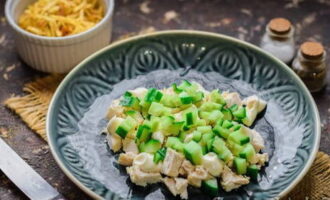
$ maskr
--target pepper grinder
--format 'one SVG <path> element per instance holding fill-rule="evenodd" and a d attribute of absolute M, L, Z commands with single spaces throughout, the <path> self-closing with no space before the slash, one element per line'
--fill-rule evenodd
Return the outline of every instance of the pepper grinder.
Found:
<path fill-rule="evenodd" d="M 317 92 L 321 90 L 325 86 L 326 82 L 326 61 L 325 63 L 326 57 L 326 53 L 322 44 L 315 42 L 306 42 L 301 45 L 297 55 L 293 62 L 292 67 L 293 69 L 302 80 L 311 92 Z"/>
<path fill-rule="evenodd" d="M 294 57 L 295 53 L 294 34 L 294 29 L 290 21 L 284 18 L 275 18 L 270 21 L 266 27 L 266 31 L 261 41 L 260 47 L 266 51 L 270 53 L 285 63 L 288 64 L 291 62 Z"/>

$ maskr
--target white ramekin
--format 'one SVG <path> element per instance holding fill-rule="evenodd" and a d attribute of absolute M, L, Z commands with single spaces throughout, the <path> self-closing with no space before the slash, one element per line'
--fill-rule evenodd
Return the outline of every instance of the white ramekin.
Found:
<path fill-rule="evenodd" d="M 28 5 L 36 1 L 37 0 L 7 0 L 5 7 L 5 14 L 8 21 L 15 33 L 16 37 L 16 44 L 17 50 L 21 58 L 31 67 L 44 72 L 61 73 L 65 73 L 71 70 L 75 65 L 94 52 L 106 46 L 110 43 L 112 28 L 112 18 L 114 6 L 114 0 L 104 0 L 106 8 L 105 16 L 101 21 L 92 28 L 79 34 L 63 37 L 48 37 L 36 35 L 26 31 L 18 26 L 17 21 L 21 14 Z"/>

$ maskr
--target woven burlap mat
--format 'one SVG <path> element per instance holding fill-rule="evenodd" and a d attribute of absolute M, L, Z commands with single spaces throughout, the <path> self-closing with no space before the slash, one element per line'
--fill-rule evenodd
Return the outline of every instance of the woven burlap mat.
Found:
<path fill-rule="evenodd" d="M 52 96 L 56 88 L 64 76 L 58 75 L 51 75 L 46 77 L 38 79 L 36 81 L 26 84 L 23 89 L 26 93 L 26 96 L 16 97 L 11 97 L 4 102 L 6 106 L 18 114 L 27 125 L 45 140 L 47 141 L 45 129 L 46 114 Z M 305 199 L 330 199 L 330 156 L 322 152 L 318 152 L 317 157 L 308 173 L 304 178 L 287 197 L 282 199 L 298 199 L 296 200 Z"/>

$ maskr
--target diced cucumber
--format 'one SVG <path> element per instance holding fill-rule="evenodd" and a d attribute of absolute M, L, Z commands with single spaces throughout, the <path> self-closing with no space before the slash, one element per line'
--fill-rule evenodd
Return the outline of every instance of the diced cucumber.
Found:
<path fill-rule="evenodd" d="M 202 133 L 198 131 L 194 131 L 193 134 L 193 139 L 195 142 L 199 142 L 200 141 L 202 137 Z"/>
<path fill-rule="evenodd" d="M 153 102 L 160 102 L 161 99 L 163 95 L 161 92 L 154 88 L 150 88 L 147 93 L 144 99 L 145 101 L 150 103 Z"/>
<path fill-rule="evenodd" d="M 152 102 L 149 108 L 148 113 L 148 114 L 159 117 L 159 116 L 168 115 L 171 113 L 171 109 L 166 107 L 165 106 L 161 104 L 156 102 Z"/>
<path fill-rule="evenodd" d="M 140 112 L 133 110 L 129 110 L 125 112 L 126 115 L 131 117 L 138 122 L 142 122 L 144 120 L 142 114 L 141 116 Z"/>
<path fill-rule="evenodd" d="M 243 146 L 232 141 L 228 140 L 227 143 L 227 145 L 231 151 L 235 156 L 239 156 L 240 153 L 244 150 L 244 146 Z"/>
<path fill-rule="evenodd" d="M 224 119 L 220 119 L 216 122 L 215 126 L 216 125 L 222 126 L 222 125 L 224 121 Z"/>
<path fill-rule="evenodd" d="M 150 138 L 152 133 L 151 128 L 147 125 L 140 125 L 137 130 L 137 132 L 136 136 L 139 141 L 142 142 L 148 141 Z"/>
<path fill-rule="evenodd" d="M 214 140 L 214 138 L 209 139 L 206 143 L 207 151 L 210 152 L 212 151 L 213 145 L 212 147 Z"/>
<path fill-rule="evenodd" d="M 214 139 L 214 133 L 212 132 L 208 132 L 210 133 L 204 133 L 202 136 L 201 141 L 200 141 L 202 146 L 206 146 L 208 141 L 212 139 L 213 137 Z"/>
<path fill-rule="evenodd" d="M 190 94 L 189 96 L 186 92 L 181 92 L 179 95 L 179 97 L 181 101 L 182 104 L 191 104 L 193 102 L 193 98 Z"/>
<path fill-rule="evenodd" d="M 227 129 L 220 126 L 221 125 L 217 125 L 213 128 L 213 132 L 219 136 L 223 138 L 227 139 L 230 133 L 230 130 Z"/>
<path fill-rule="evenodd" d="M 249 143 L 245 145 L 244 148 L 239 154 L 240 157 L 243 158 L 248 159 L 246 160 L 251 161 L 254 157 L 256 154 L 255 150 L 252 144 Z"/>
<path fill-rule="evenodd" d="M 132 130 L 132 129 L 136 127 L 137 123 L 132 117 L 128 116 L 117 128 L 115 132 L 122 138 L 125 138 L 128 132 Z"/>
<path fill-rule="evenodd" d="M 203 111 L 209 112 L 215 110 L 221 110 L 222 106 L 222 105 L 217 103 L 211 102 L 207 102 L 203 103 L 200 107 L 200 110 Z"/>
<path fill-rule="evenodd" d="M 212 110 L 214 111 L 211 111 L 207 119 L 212 124 L 216 123 L 215 122 L 223 117 L 223 113 L 222 115 L 221 111 L 217 110 Z"/>
<path fill-rule="evenodd" d="M 212 145 L 212 151 L 214 151 L 218 156 L 218 157 L 226 162 L 232 159 L 233 157 L 232 153 L 231 152 L 226 145 L 225 141 L 222 139 L 218 137 L 215 137 L 214 141 Z"/>
<path fill-rule="evenodd" d="M 235 125 L 230 121 L 228 120 L 224 120 L 223 125 L 222 123 L 222 127 L 228 129 L 232 127 L 233 126 Z"/>
<path fill-rule="evenodd" d="M 187 132 L 183 131 L 182 130 L 179 134 L 178 138 L 179 138 L 181 142 L 184 142 L 185 138 L 186 138 Z"/>
<path fill-rule="evenodd" d="M 127 92 L 126 92 L 122 99 L 121 98 L 120 105 L 121 105 L 125 107 L 130 107 L 130 108 L 138 110 L 140 107 L 140 100 L 136 97 L 132 96 L 131 93 Z M 129 94 L 131 95 L 128 95 Z"/>
<path fill-rule="evenodd" d="M 232 141 L 238 144 L 243 145 L 249 142 L 250 140 L 249 136 L 246 135 L 240 130 L 236 131 L 235 131 L 231 133 L 228 137 L 228 140 Z"/>
<path fill-rule="evenodd" d="M 212 196 L 217 196 L 218 194 L 219 189 L 218 187 L 218 183 L 216 178 L 212 178 L 212 179 L 202 181 L 202 188 L 203 192 L 204 192 L 209 195 Z"/>
<path fill-rule="evenodd" d="M 232 113 L 235 118 L 238 119 L 244 119 L 246 116 L 246 111 L 245 107 L 242 107 L 236 110 Z"/>
<path fill-rule="evenodd" d="M 155 132 L 157 130 L 160 123 L 160 118 L 158 117 L 151 117 L 150 120 L 145 120 L 143 123 L 143 124 L 148 126 L 150 127 L 152 132 Z"/>
<path fill-rule="evenodd" d="M 180 98 L 176 95 L 163 95 L 162 100 L 161 98 L 161 103 L 165 106 L 172 108 L 178 107 L 182 105 Z"/>
<path fill-rule="evenodd" d="M 237 157 L 235 157 L 234 160 L 234 165 L 237 173 L 240 174 L 246 174 L 247 170 L 247 163 L 246 159 Z"/>
<path fill-rule="evenodd" d="M 180 152 L 184 151 L 183 150 L 183 144 L 180 140 L 179 138 L 175 137 L 168 137 L 165 146 L 171 148 Z"/>
<path fill-rule="evenodd" d="M 209 94 L 210 96 L 211 101 L 219 104 L 225 105 L 226 103 L 224 99 L 220 93 L 219 90 L 214 90 Z"/>
<path fill-rule="evenodd" d="M 180 89 L 175 82 L 174 84 L 173 82 L 172 87 L 174 92 L 176 93 L 180 93 L 184 90 L 182 89 Z"/>
<path fill-rule="evenodd" d="M 185 116 L 186 118 L 186 125 L 189 126 L 194 124 L 194 117 L 192 112 L 188 112 L 188 114 L 187 112 Z"/>
<path fill-rule="evenodd" d="M 172 134 L 171 135 L 177 136 L 179 134 L 183 127 L 185 122 L 181 121 L 183 122 L 173 122 L 173 124 L 168 128 L 168 132 Z"/>
<path fill-rule="evenodd" d="M 260 168 L 256 165 L 251 165 L 247 167 L 247 175 L 251 177 L 252 178 L 250 179 L 257 180 L 259 171 L 260 171 Z"/>
<path fill-rule="evenodd" d="M 198 110 L 196 108 L 190 107 L 192 108 L 188 109 L 184 112 L 185 114 L 184 113 L 185 119 L 185 123 L 186 121 L 185 125 L 189 127 L 190 126 L 195 125 L 198 120 Z"/>
<path fill-rule="evenodd" d="M 192 94 L 191 94 L 193 99 L 193 103 L 196 103 L 201 101 L 204 97 L 204 93 L 202 92 L 196 92 Z"/>
<path fill-rule="evenodd" d="M 150 140 L 144 143 L 141 143 L 139 146 L 140 152 L 145 152 L 154 154 L 155 153 L 161 148 L 161 144 L 158 140 L 150 139 Z"/>
<path fill-rule="evenodd" d="M 236 111 L 238 109 L 238 105 L 237 104 L 233 104 L 235 105 L 232 105 L 229 109 L 232 113 Z"/>
<path fill-rule="evenodd" d="M 207 133 L 212 132 L 212 127 L 210 126 L 199 126 L 197 127 L 197 131 L 198 131 L 202 133 Z"/>
<path fill-rule="evenodd" d="M 203 154 L 201 146 L 197 143 L 193 141 L 191 141 L 188 143 L 183 145 L 183 151 L 185 155 L 185 157 L 189 160 L 194 164 L 196 165 L 200 165 L 202 162 L 202 158 Z"/>
<path fill-rule="evenodd" d="M 232 114 L 230 110 L 228 109 L 223 108 L 222 110 L 223 116 L 224 114 L 223 119 L 226 120 L 232 120 Z"/>
<path fill-rule="evenodd" d="M 241 129 L 241 125 L 237 124 L 234 125 L 234 126 L 230 128 L 230 130 L 235 131 L 237 131 Z"/>
<path fill-rule="evenodd" d="M 161 161 L 163 161 L 166 155 L 166 151 L 167 149 L 163 147 L 164 148 L 159 149 L 154 155 L 154 157 L 153 161 L 157 164 Z"/>
<path fill-rule="evenodd" d="M 206 120 L 202 119 L 200 119 L 196 121 L 195 126 L 197 127 L 202 126 L 206 126 L 207 124 Z"/>
<path fill-rule="evenodd" d="M 177 87 L 182 90 L 186 90 L 188 88 L 192 86 L 192 84 L 187 80 L 183 80 L 179 86 Z"/>
<path fill-rule="evenodd" d="M 209 112 L 203 111 L 199 112 L 200 119 L 201 118 L 205 120 L 208 120 L 210 113 L 211 112 Z"/>
<path fill-rule="evenodd" d="M 164 116 L 160 118 L 159 125 L 159 129 L 164 131 L 164 132 L 168 133 L 168 130 L 169 128 L 173 123 L 175 121 L 174 117 L 170 116 Z"/>

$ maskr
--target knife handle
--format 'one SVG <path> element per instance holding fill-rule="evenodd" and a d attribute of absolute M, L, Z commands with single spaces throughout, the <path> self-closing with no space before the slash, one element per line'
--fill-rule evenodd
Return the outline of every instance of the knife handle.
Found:
<path fill-rule="evenodd" d="M 59 195 L 49 200 L 66 200 L 64 197 L 64 195 L 63 197 L 60 193 Z"/>

